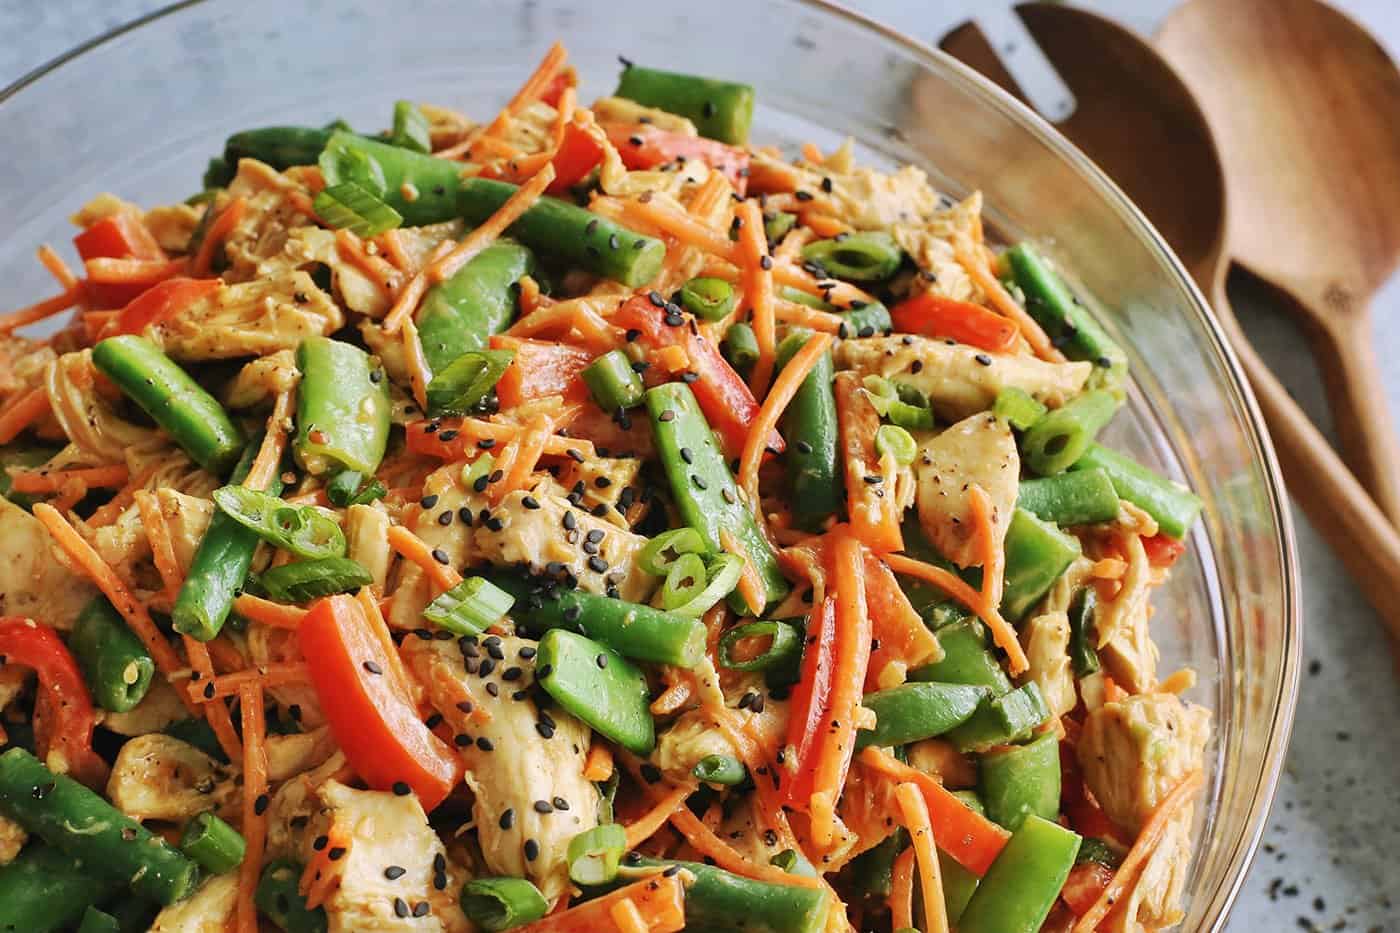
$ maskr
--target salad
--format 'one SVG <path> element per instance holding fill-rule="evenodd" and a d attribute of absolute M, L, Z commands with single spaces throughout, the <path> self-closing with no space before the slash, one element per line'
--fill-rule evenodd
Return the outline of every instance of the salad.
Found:
<path fill-rule="evenodd" d="M 911 165 L 890 173 L 855 163 L 852 144 L 794 154 L 750 141 L 752 87 L 624 63 L 615 93 L 582 106 L 575 71 L 557 42 L 502 110 L 480 122 L 448 108 L 399 100 L 387 131 L 284 125 L 234 133 L 188 201 L 147 210 L 103 193 L 74 215 L 79 273 L 47 245 L 38 250 L 59 292 L 0 321 L 0 931 L 617 931 L 1024 933 L 1159 930 L 1180 921 L 1210 713 L 1181 699 L 1195 674 L 1161 671 L 1149 628 L 1152 590 L 1166 580 L 1201 506 L 1194 494 L 1095 440 L 1124 402 L 1127 356 L 1031 243 L 995 247 L 984 235 L 979 194 L 954 202 Z"/>

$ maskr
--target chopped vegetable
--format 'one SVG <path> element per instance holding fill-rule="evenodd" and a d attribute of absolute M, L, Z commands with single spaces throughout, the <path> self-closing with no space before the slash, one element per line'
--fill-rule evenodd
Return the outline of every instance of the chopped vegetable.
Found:
<path fill-rule="evenodd" d="M 879 282 L 890 278 L 902 263 L 903 253 L 890 234 L 879 232 L 863 232 L 852 234 L 844 234 L 833 239 L 815 241 L 804 247 L 802 253 L 804 259 L 819 264 L 828 275 L 849 281 L 866 282 Z"/>
<path fill-rule="evenodd" d="M 638 755 L 649 755 L 655 743 L 654 724 L 649 710 L 646 680 L 641 671 L 615 651 L 598 642 L 564 629 L 552 629 L 540 639 L 536 671 L 539 685 L 562 707 L 602 735 Z"/>
<path fill-rule="evenodd" d="M 226 486 L 214 491 L 213 497 L 221 512 L 273 545 L 290 551 L 300 557 L 311 559 L 343 556 L 346 546 L 344 534 L 335 522 L 312 506 L 292 506 L 283 499 L 243 486 Z"/>
<path fill-rule="evenodd" d="M 697 318 L 702 320 L 713 321 L 723 320 L 732 312 L 736 304 L 736 295 L 730 283 L 722 279 L 710 277 L 697 277 L 688 281 L 681 289 L 679 295 L 682 306 Z"/>
<path fill-rule="evenodd" d="M 243 860 L 246 847 L 245 840 L 236 830 L 213 813 L 207 811 L 198 815 L 187 824 L 180 840 L 180 850 L 197 861 L 205 870 L 217 874 L 227 873 L 237 867 Z"/>
<path fill-rule="evenodd" d="M 511 608 L 515 601 L 514 596 L 481 577 L 470 577 L 435 598 L 423 611 L 424 619 L 454 634 L 472 636 L 479 635 L 498 622 Z"/>
<path fill-rule="evenodd" d="M 754 89 L 749 85 L 641 67 L 628 63 L 621 76 L 615 95 L 648 106 L 658 108 L 690 119 L 702 135 L 730 144 L 741 145 L 747 142 L 755 98 Z"/>
<path fill-rule="evenodd" d="M 352 345 L 328 338 L 314 337 L 302 341 L 297 352 L 297 364 L 302 376 L 297 397 L 297 432 L 293 448 L 297 461 L 311 473 L 319 475 L 341 467 L 371 474 L 376 470 L 387 446 L 389 430 L 389 399 L 387 381 L 381 368 L 365 353 Z"/>
<path fill-rule="evenodd" d="M 582 375 L 599 407 L 610 413 L 626 410 L 642 403 L 645 389 L 641 379 L 632 367 L 631 361 L 621 350 L 612 350 L 596 359 L 582 371 Z"/>
<path fill-rule="evenodd" d="M 373 582 L 373 577 L 362 565 L 351 559 L 342 557 L 326 557 L 272 567 L 258 576 L 258 583 L 272 600 L 289 603 L 306 603 L 322 597 L 354 591 Z"/>
<path fill-rule="evenodd" d="M 568 849 L 569 876 L 577 885 L 594 886 L 610 883 L 617 875 L 622 855 L 627 846 L 627 832 L 615 822 L 595 827 L 579 834 L 570 841 Z"/>
<path fill-rule="evenodd" d="M 114 712 L 128 712 L 143 699 L 150 687 L 155 673 L 155 663 L 142 643 L 127 627 L 120 614 L 115 611 L 104 597 L 98 596 L 92 600 L 79 616 L 69 637 L 68 646 L 82 671 L 83 676 L 93 700 L 104 709 Z"/>
<path fill-rule="evenodd" d="M 461 908 L 468 919 L 484 930 L 491 931 L 507 930 L 541 918 L 548 912 L 549 903 L 531 882 L 522 878 L 497 877 L 473 879 L 464 885 L 460 895 Z"/>

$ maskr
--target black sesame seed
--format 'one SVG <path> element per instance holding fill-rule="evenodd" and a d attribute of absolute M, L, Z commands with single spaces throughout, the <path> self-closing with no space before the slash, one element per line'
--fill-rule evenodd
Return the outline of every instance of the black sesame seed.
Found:
<path fill-rule="evenodd" d="M 532 862 L 538 858 L 540 851 L 539 843 L 534 839 L 527 839 L 524 844 L 524 854 L 527 860 Z"/>
<path fill-rule="evenodd" d="M 601 669 L 605 669 L 608 663 L 608 659 L 605 653 L 599 653 L 595 658 L 595 664 Z"/>
<path fill-rule="evenodd" d="M 514 821 L 514 810 L 507 808 L 501 815 L 498 821 L 499 828 L 503 830 L 508 830 L 512 828 Z"/>
<path fill-rule="evenodd" d="M 425 721 L 425 725 L 430 729 L 435 729 L 445 720 L 441 713 L 433 712 Z"/>
<path fill-rule="evenodd" d="M 386 879 L 393 881 L 403 876 L 406 872 L 405 868 L 395 865 L 390 865 L 384 869 L 383 873 Z"/>
<path fill-rule="evenodd" d="M 481 751 L 490 752 L 494 750 L 494 745 L 487 737 L 478 737 L 476 744 Z"/>
<path fill-rule="evenodd" d="M 453 740 L 455 745 L 458 747 L 466 747 L 472 745 L 472 738 L 468 735 L 458 733 L 460 734 L 455 735 Z"/>
<path fill-rule="evenodd" d="M 427 916 L 430 912 L 430 905 L 428 901 L 420 901 L 412 908 L 412 916 L 415 918 L 421 918 Z"/>
<path fill-rule="evenodd" d="M 763 270 L 771 270 L 773 267 L 773 261 L 770 255 L 765 255 L 760 258 L 760 265 Z"/>
<path fill-rule="evenodd" d="M 487 439 L 482 439 L 477 442 L 477 448 L 484 450 L 490 450 L 495 446 L 496 440 L 492 438 L 485 438 Z"/>
<path fill-rule="evenodd" d="M 529 510 L 536 510 L 542 507 L 539 502 L 535 497 L 527 494 L 521 501 L 523 506 Z"/>
<path fill-rule="evenodd" d="M 410 911 L 407 902 L 401 897 L 395 896 L 393 903 L 393 907 L 395 915 L 400 918 L 408 918 Z"/>
<path fill-rule="evenodd" d="M 431 494 L 425 496 L 420 499 L 420 506 L 425 509 L 430 509 L 434 507 L 440 499 L 438 495 Z"/>
<path fill-rule="evenodd" d="M 697 474 L 693 474 L 691 477 L 693 484 L 699 489 L 703 491 L 708 489 L 708 484 Z"/>
<path fill-rule="evenodd" d="M 562 520 L 563 527 L 567 530 L 574 530 L 577 526 L 577 520 L 574 514 L 570 511 L 565 513 Z"/>
<path fill-rule="evenodd" d="M 587 235 L 591 235 L 596 231 L 599 224 L 598 218 L 592 218 L 585 227 L 585 232 Z"/>
<path fill-rule="evenodd" d="M 441 432 L 439 436 L 442 441 L 447 442 L 454 440 L 458 437 L 460 432 L 454 429 L 449 429 Z"/>
<path fill-rule="evenodd" d="M 330 861 L 337 861 L 343 858 L 348 850 L 344 847 L 332 847 L 327 854 Z"/>
<path fill-rule="evenodd" d="M 328 836 L 324 835 L 320 835 L 313 840 L 313 849 L 318 852 L 325 849 L 329 842 Z"/>
<path fill-rule="evenodd" d="M 535 812 L 542 814 L 547 814 L 552 813 L 554 809 L 551 803 L 545 800 L 537 800 L 532 805 Z"/>
<path fill-rule="evenodd" d="M 392 784 L 392 791 L 397 796 L 406 796 L 412 792 L 411 787 L 405 782 L 399 781 Z"/>
<path fill-rule="evenodd" d="M 578 463 L 584 463 L 585 459 L 582 453 L 578 450 L 574 448 L 570 448 L 566 450 L 566 454 L 573 460 Z"/>
<path fill-rule="evenodd" d="M 988 355 L 984 353 L 977 353 L 974 358 L 978 363 L 984 366 L 992 366 L 992 358 Z"/>
<path fill-rule="evenodd" d="M 600 573 L 605 573 L 609 566 L 606 560 L 601 557 L 595 555 L 588 559 L 588 567 L 595 572 Z"/>
<path fill-rule="evenodd" d="M 437 516 L 437 521 L 439 525 L 444 526 L 450 525 L 453 519 L 453 512 L 450 510 L 445 510 Z"/>
<path fill-rule="evenodd" d="M 441 564 L 446 565 L 450 563 L 450 556 L 443 550 L 439 548 L 432 551 L 432 556 L 434 560 Z"/>
<path fill-rule="evenodd" d="M 363 668 L 369 673 L 375 675 L 382 675 L 383 671 L 382 667 L 377 662 L 370 660 L 363 661 Z"/>
<path fill-rule="evenodd" d="M 798 440 L 795 445 L 798 452 L 804 455 L 812 454 L 813 448 L 811 444 L 804 440 Z"/>

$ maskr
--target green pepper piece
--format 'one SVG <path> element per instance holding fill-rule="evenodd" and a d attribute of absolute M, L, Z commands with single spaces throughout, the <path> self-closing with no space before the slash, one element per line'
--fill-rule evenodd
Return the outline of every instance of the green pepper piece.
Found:
<path fill-rule="evenodd" d="M 487 349 L 489 338 L 510 326 L 518 312 L 519 281 L 526 275 L 537 276 L 538 268 L 534 253 L 521 244 L 508 240 L 499 240 L 481 251 L 450 277 L 429 289 L 415 318 L 423 351 L 431 372 L 437 375 L 467 352 Z"/>
<path fill-rule="evenodd" d="M 27 845 L 14 860 L 0 868 L 0 930 L 4 933 L 55 933 L 73 928 L 91 904 L 103 901 L 123 887 L 121 879 L 98 870 L 100 862 L 95 851 L 80 856 L 69 854 L 57 848 L 38 842 Z"/>
<path fill-rule="evenodd" d="M 834 376 L 833 358 L 829 350 L 821 355 L 796 391 L 783 415 L 781 426 L 784 436 L 792 439 L 783 455 L 792 492 L 791 499 L 793 514 L 802 527 L 815 531 L 828 517 L 840 510 L 843 491 L 843 479 L 838 467 L 839 429 L 832 381 Z M 779 369 L 786 365 L 812 335 L 809 331 L 797 329 L 789 333 L 780 344 L 777 355 Z"/>
<path fill-rule="evenodd" d="M 1034 815 L 1053 821 L 1059 813 L 1061 781 L 1059 745 L 1056 735 L 1045 733 L 1025 745 L 993 750 L 979 758 L 979 792 L 990 819 L 1013 832 L 1021 826 L 1027 816 Z"/>
<path fill-rule="evenodd" d="M 1107 473 L 1119 497 L 1132 503 L 1147 512 L 1158 524 L 1161 532 L 1178 539 L 1182 538 L 1195 521 L 1202 507 L 1202 500 L 1179 484 L 1162 476 L 1122 454 L 1095 443 L 1072 467 L 1072 471 L 1100 469 Z"/>
<path fill-rule="evenodd" d="M 966 618 L 937 629 L 936 636 L 944 653 L 942 659 L 909 672 L 910 681 L 965 684 L 987 688 L 993 697 L 1007 694 L 1012 688 L 1009 679 L 994 655 L 988 650 L 989 640 L 984 625 L 976 618 Z"/>
<path fill-rule="evenodd" d="M 93 364 L 174 438 L 196 463 L 215 475 L 224 476 L 238 458 L 245 443 L 244 435 L 218 402 L 178 365 L 144 337 L 122 335 L 101 340 L 92 350 Z"/>
<path fill-rule="evenodd" d="M 685 882 L 685 933 L 817 933 L 824 928 L 829 901 L 826 890 L 756 881 L 701 863 L 669 860 L 665 861 L 634 857 L 625 863 L 630 867 L 652 869 L 659 865 L 678 865 L 694 878 Z"/>
<path fill-rule="evenodd" d="M 1024 510 L 1016 507 L 1004 539 L 1005 565 L 1003 597 L 999 610 L 1008 621 L 1019 622 L 1037 604 L 1081 552 L 1079 540 Z"/>
<path fill-rule="evenodd" d="M 221 511 L 266 541 L 306 559 L 343 556 L 347 547 L 344 535 L 338 524 L 312 506 L 295 506 L 278 497 L 241 486 L 229 485 L 216 490 L 211 495 Z"/>
<path fill-rule="evenodd" d="M 155 671 L 155 663 L 142 643 L 130 630 L 123 619 L 103 596 L 99 595 L 90 602 L 78 616 L 68 641 L 69 648 L 77 661 L 93 699 L 101 708 L 115 712 L 125 712 L 137 705 L 149 690 Z"/>
<path fill-rule="evenodd" d="M 1052 524 L 1066 526 L 1112 521 L 1116 518 L 1119 508 L 1119 498 L 1105 471 L 1095 469 L 1069 472 L 1047 477 L 1025 480 L 1019 484 L 1017 506 Z"/>
<path fill-rule="evenodd" d="M 645 106 L 657 108 L 690 119 L 701 135 L 734 145 L 746 144 L 752 117 L 755 94 L 753 87 L 745 84 L 665 71 L 628 64 L 620 77 L 615 96 L 632 100 Z"/>
<path fill-rule="evenodd" d="M 986 874 L 961 915 L 958 926 L 959 933 L 1036 933 L 1044 922 L 1055 902 L 1073 865 L 1081 841 L 1078 835 L 1054 823 L 1036 816 L 1030 816 L 1014 834 Z"/>
<path fill-rule="evenodd" d="M 1060 407 L 1049 412 L 1026 431 L 1020 440 L 1025 460 L 1030 469 L 1044 476 L 1050 476 L 1064 471 L 1081 458 L 1099 432 L 1113 417 L 1121 403 L 1120 395 L 1103 389 L 1095 389 L 1081 394 Z"/>
<path fill-rule="evenodd" d="M 1028 738 L 1034 729 L 1048 720 L 1051 714 L 1036 682 L 1028 683 L 1000 697 L 985 699 L 972 716 L 961 725 L 947 733 L 947 738 L 962 752 L 983 751 L 993 746 L 1014 743 Z"/>
<path fill-rule="evenodd" d="M 324 336 L 304 339 L 297 350 L 297 364 L 303 376 L 298 390 L 297 433 L 292 447 L 297 460 L 312 475 L 322 475 L 341 467 L 370 475 L 377 469 L 387 447 L 390 417 L 388 382 L 382 370 L 362 349 Z"/>
<path fill-rule="evenodd" d="M 456 161 L 437 158 L 339 130 L 331 134 L 317 160 L 328 187 L 352 181 L 368 189 L 401 215 L 405 226 L 420 226 L 451 220 L 457 216 L 457 194 L 461 186 L 462 163 Z"/>
<path fill-rule="evenodd" d="M 876 728 L 857 732 L 856 749 L 873 745 L 880 747 L 902 745 L 944 734 L 971 718 L 981 702 L 989 696 L 990 691 L 985 687 L 927 682 L 913 682 L 865 695 L 861 704 L 877 714 Z"/>
<path fill-rule="evenodd" d="M 307 909 L 305 898 L 297 891 L 303 867 L 292 860 L 283 858 L 272 861 L 263 868 L 254 896 L 254 901 L 259 910 L 286 933 L 326 933 L 328 926 L 327 917 L 323 907 Z"/>
<path fill-rule="evenodd" d="M 655 744 L 654 725 L 650 711 L 647 682 L 642 672 L 618 653 L 598 642 L 564 629 L 551 629 L 539 642 L 536 670 L 539 684 L 562 707 L 605 737 L 637 755 L 649 755 Z"/>
<path fill-rule="evenodd" d="M 1026 310 L 1069 359 L 1091 361 L 1109 373 L 1110 379 L 1116 378 L 1127 370 L 1127 358 L 1122 349 L 1107 333 L 1086 307 L 1076 300 L 1059 276 L 1053 272 L 1030 244 L 1021 243 L 1006 251 L 1005 256 L 1017 284 L 1024 293 Z"/>

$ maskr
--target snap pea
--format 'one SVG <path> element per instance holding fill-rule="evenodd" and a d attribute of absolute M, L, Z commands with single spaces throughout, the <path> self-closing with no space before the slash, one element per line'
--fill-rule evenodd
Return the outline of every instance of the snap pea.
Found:
<path fill-rule="evenodd" d="M 40 841 L 26 846 L 14 860 L 0 868 L 0 933 L 51 933 L 72 929 L 89 907 L 116 893 L 123 886 L 120 880 L 100 870 L 96 851 L 76 856 Z"/>
<path fill-rule="evenodd" d="M 1047 476 L 1063 472 L 1082 457 L 1100 430 L 1107 425 L 1119 407 L 1121 399 L 1114 393 L 1102 388 L 1085 392 L 1058 408 L 1050 411 L 1027 430 L 1021 440 L 1021 447 L 1028 466 L 1037 473 Z"/>
<path fill-rule="evenodd" d="M 564 629 L 551 629 L 539 642 L 536 670 L 539 684 L 559 705 L 603 736 L 637 755 L 649 755 L 655 744 L 654 724 L 650 710 L 646 677 L 638 668 L 605 645 Z"/>
<path fill-rule="evenodd" d="M 937 853 L 939 861 L 946 912 L 950 923 L 957 924 L 979 884 L 979 878 L 940 849 Z"/>
<path fill-rule="evenodd" d="M 246 849 L 246 841 L 235 829 L 212 812 L 207 811 L 197 815 L 187 825 L 180 839 L 180 849 L 208 871 L 218 874 L 230 872 L 242 862 Z"/>
<path fill-rule="evenodd" d="M 125 712 L 137 705 L 149 690 L 155 671 L 155 663 L 138 637 L 128 628 L 123 619 L 103 596 L 96 596 L 80 613 L 69 636 L 68 646 L 77 661 L 93 699 L 101 708 L 114 712 Z"/>
<path fill-rule="evenodd" d="M 820 240 L 807 244 L 802 251 L 803 259 L 819 264 L 831 277 L 850 281 L 880 282 L 890 278 L 902 263 L 903 253 L 890 234 L 883 232 L 858 232 L 843 235 L 832 239 Z"/>
<path fill-rule="evenodd" d="M 978 759 L 979 793 L 990 819 L 1014 833 L 1030 814 L 1053 821 L 1059 813 L 1061 785 L 1059 742 L 1055 735 L 1046 732 L 1025 745 L 998 749 L 985 753 Z"/>
<path fill-rule="evenodd" d="M 373 582 L 373 576 L 358 562 L 344 557 L 329 557 L 285 564 L 270 568 L 259 575 L 258 582 L 272 600 L 287 603 L 305 603 L 325 596 L 354 591 Z"/>
<path fill-rule="evenodd" d="M 659 271 L 665 255 L 665 245 L 659 240 L 638 233 L 568 202 L 547 196 L 539 199 L 508 229 L 509 234 L 544 255 L 552 255 L 571 265 L 634 288 L 651 281 Z M 516 185 L 482 178 L 472 178 L 461 182 L 457 201 L 460 214 L 470 223 L 480 224 L 503 205 L 516 190 Z"/>
<path fill-rule="evenodd" d="M 481 251 L 450 277 L 429 289 L 415 318 L 421 344 L 430 370 L 436 375 L 469 351 L 485 351 L 490 337 L 506 329 L 518 314 L 519 282 L 523 276 L 539 274 L 536 259 L 530 248 L 509 240 L 499 240 Z"/>
<path fill-rule="evenodd" d="M 351 470 L 342 470 L 335 473 L 325 488 L 327 497 L 333 506 L 347 508 L 353 505 L 365 505 L 382 498 L 387 494 L 387 490 L 379 480 L 372 478 L 366 484 L 364 474 Z"/>
<path fill-rule="evenodd" d="M 420 226 L 451 220 L 457 217 L 457 195 L 461 185 L 462 163 L 438 158 L 338 130 L 331 134 L 316 161 L 328 187 L 349 181 L 362 185 L 400 214 L 406 226 Z"/>
<path fill-rule="evenodd" d="M 251 158 L 263 162 L 280 171 L 295 166 L 316 164 L 318 157 L 329 141 L 334 131 L 332 127 L 320 128 L 293 126 L 270 126 L 241 131 L 228 137 L 223 150 L 223 159 L 232 170 L 242 158 Z"/>
<path fill-rule="evenodd" d="M 1054 904 L 1074 863 L 1081 841 L 1080 836 L 1054 823 L 1036 816 L 1030 816 L 1012 836 L 985 875 L 964 910 L 958 924 L 959 933 L 1036 933 L 1041 927 Z"/>
<path fill-rule="evenodd" d="M 853 890 L 859 893 L 864 900 L 882 904 L 888 901 L 892 888 L 894 863 L 899 853 L 908 846 L 908 834 L 901 826 L 875 846 L 855 858 L 851 863 L 850 876 Z"/>
<path fill-rule="evenodd" d="M 629 64 L 621 74 L 615 95 L 692 120 L 701 135 L 730 144 L 741 145 L 747 142 L 752 117 L 755 94 L 753 87 L 745 84 L 647 68 Z"/>
<path fill-rule="evenodd" d="M 1064 526 L 1113 521 L 1118 515 L 1119 498 L 1106 472 L 1095 469 L 1062 473 L 1052 476 L 1023 480 L 1018 487 L 1017 506 L 1052 524 Z"/>
<path fill-rule="evenodd" d="M 221 477 L 233 466 L 244 446 L 244 435 L 218 402 L 178 365 L 145 338 L 133 335 L 122 335 L 101 340 L 92 350 L 93 364 L 175 439 L 197 464 Z"/>
<path fill-rule="evenodd" d="M 633 857 L 625 861 L 627 866 L 649 867 L 678 865 L 693 877 L 685 883 L 685 930 L 689 933 L 816 933 L 823 928 L 829 903 L 826 889 L 768 883 L 745 878 L 715 867 L 693 862 L 657 860 Z"/>
<path fill-rule="evenodd" d="M 327 917 L 323 906 L 308 910 L 305 898 L 297 891 L 303 867 L 292 860 L 283 858 L 272 861 L 263 868 L 254 896 L 254 901 L 258 909 L 286 933 L 326 933 L 328 926 Z"/>
<path fill-rule="evenodd" d="M 1030 682 L 999 697 L 985 698 L 970 718 L 947 734 L 948 739 L 962 752 L 983 751 L 993 746 L 1012 743 L 1028 738 L 1032 730 L 1049 719 L 1051 714 L 1036 683 Z"/>
<path fill-rule="evenodd" d="M 728 328 L 721 342 L 721 350 L 724 357 L 736 371 L 744 372 L 751 368 L 758 359 L 759 351 L 755 334 L 751 326 L 745 322 L 736 322 Z"/>
<path fill-rule="evenodd" d="M 1082 304 L 1078 302 L 1058 275 L 1052 271 L 1035 249 L 1028 243 L 1021 243 L 1006 251 L 1004 256 L 1016 283 L 1025 295 L 1025 309 L 1069 359 L 1091 361 L 1114 377 L 1126 371 L 1126 354 Z"/>
<path fill-rule="evenodd" d="M 136 894 L 168 905 L 188 895 L 197 883 L 198 865 L 119 811 L 100 796 L 65 775 L 56 775 L 26 750 L 14 748 L 0 755 L 0 812 L 71 856 L 91 858 L 92 868 L 119 879 L 125 879 Z"/>
<path fill-rule="evenodd" d="M 1073 598 L 1069 610 L 1070 637 L 1068 649 L 1075 676 L 1081 678 L 1100 670 L 1100 662 L 1097 651 L 1095 626 L 1097 602 L 1096 590 L 1091 585 L 1080 589 Z"/>
<path fill-rule="evenodd" d="M 294 506 L 278 497 L 241 486 L 229 485 L 216 490 L 211 495 L 221 511 L 264 540 L 306 559 L 343 556 L 347 547 L 344 535 L 338 524 L 312 506 Z"/>
<path fill-rule="evenodd" d="M 840 509 L 843 486 L 837 455 L 839 434 L 835 398 L 832 386 L 835 365 L 829 350 L 818 359 L 793 396 L 783 415 L 781 426 L 784 436 L 792 439 L 783 456 L 792 493 L 791 500 L 794 517 L 802 527 L 814 530 Z M 793 330 L 780 344 L 777 355 L 779 368 L 784 367 L 812 335 L 807 330 Z"/>
<path fill-rule="evenodd" d="M 1182 538 L 1198 516 L 1202 506 L 1201 499 L 1185 488 L 1122 454 L 1095 443 L 1070 469 L 1075 470 L 1100 469 L 1107 473 L 1119 497 L 1141 508 L 1154 518 L 1162 532 L 1173 538 Z"/>
<path fill-rule="evenodd" d="M 929 682 L 914 682 L 864 695 L 862 705 L 876 714 L 875 728 L 857 731 L 856 747 L 901 745 L 941 735 L 957 727 L 973 716 L 979 705 L 991 693 L 986 687 Z"/>
<path fill-rule="evenodd" d="M 1045 594 L 1081 552 L 1081 546 L 1077 539 L 1018 506 L 1014 512 L 1004 540 L 1005 562 L 1003 597 L 1000 608 L 1003 615 L 1010 621 L 1019 622 Z"/>
<path fill-rule="evenodd" d="M 982 623 L 974 618 L 967 618 L 939 628 L 936 633 L 943 655 L 941 659 L 910 672 L 909 677 L 912 681 L 962 684 L 983 687 L 989 690 L 992 696 L 999 696 L 1011 691 L 1011 683 L 998 661 L 988 648 L 989 639 Z"/>
<path fill-rule="evenodd" d="M 309 472 L 318 476 L 342 467 L 370 475 L 377 469 L 388 444 L 390 417 L 388 382 L 380 365 L 355 345 L 325 337 L 313 337 L 303 340 L 297 349 L 297 364 L 302 374 L 297 397 L 297 432 L 292 446 L 296 460 Z"/>

